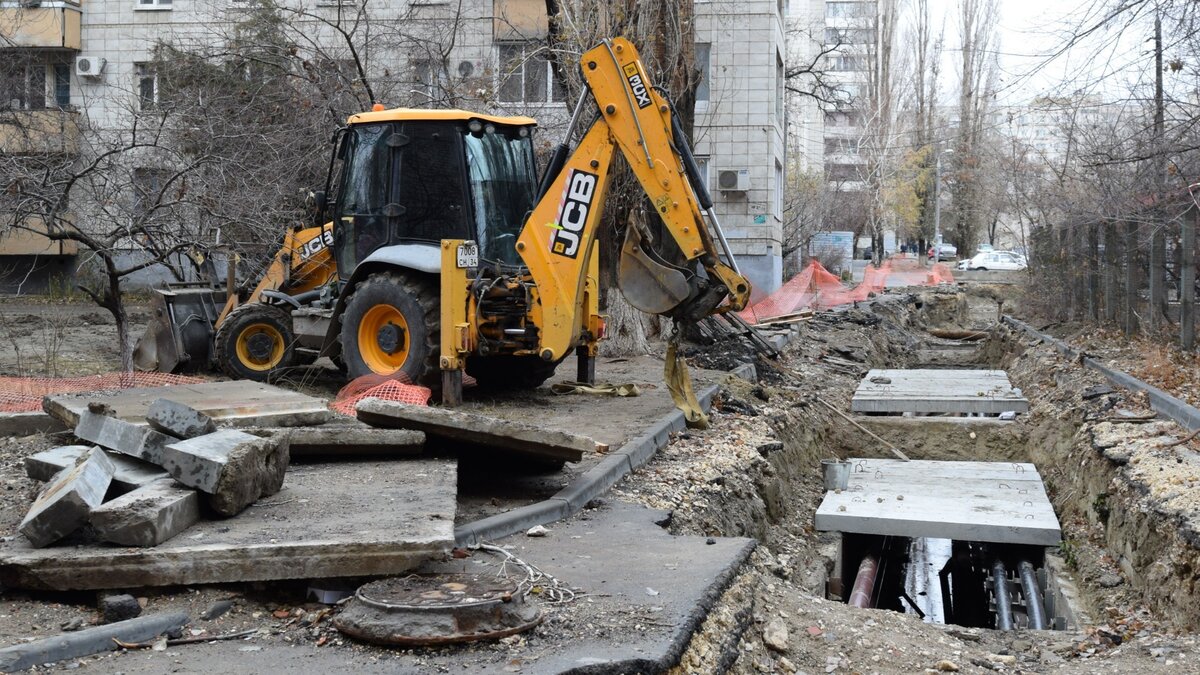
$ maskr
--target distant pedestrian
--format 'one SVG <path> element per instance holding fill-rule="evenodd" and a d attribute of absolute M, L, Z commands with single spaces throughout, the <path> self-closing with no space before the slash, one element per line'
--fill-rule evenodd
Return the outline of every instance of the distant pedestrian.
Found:
<path fill-rule="evenodd" d="M 936 254 L 937 256 L 936 246 L 931 246 L 927 254 L 930 262 L 936 262 Z"/>

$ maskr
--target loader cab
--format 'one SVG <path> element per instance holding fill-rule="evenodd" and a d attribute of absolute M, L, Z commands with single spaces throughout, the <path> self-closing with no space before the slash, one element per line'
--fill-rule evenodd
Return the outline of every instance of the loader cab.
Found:
<path fill-rule="evenodd" d="M 442 239 L 475 239 L 480 245 L 480 259 L 512 267 L 521 263 L 515 248 L 517 237 L 536 200 L 536 170 L 532 140 L 534 121 L 528 118 L 498 118 L 459 111 L 399 110 L 372 111 L 351 117 L 349 126 L 339 134 L 329 181 L 333 192 L 330 216 L 334 223 L 334 251 L 340 278 L 349 279 L 357 265 L 381 247 L 403 245 L 428 248 L 431 256 L 439 255 L 437 247 Z"/>

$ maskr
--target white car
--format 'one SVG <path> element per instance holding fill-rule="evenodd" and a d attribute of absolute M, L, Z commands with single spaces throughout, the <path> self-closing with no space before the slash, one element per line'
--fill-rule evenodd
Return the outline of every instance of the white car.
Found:
<path fill-rule="evenodd" d="M 1024 270 L 1028 266 L 1025 257 L 1010 251 L 989 251 L 979 253 L 968 261 L 966 269 L 975 270 Z"/>

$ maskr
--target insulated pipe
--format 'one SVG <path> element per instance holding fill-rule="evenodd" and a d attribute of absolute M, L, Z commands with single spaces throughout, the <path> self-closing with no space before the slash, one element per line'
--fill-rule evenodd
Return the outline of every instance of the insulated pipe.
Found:
<path fill-rule="evenodd" d="M 1013 629 L 1012 609 L 1007 586 L 1007 575 L 1004 563 L 997 559 L 993 564 L 992 572 L 994 593 L 996 608 L 996 629 L 1008 631 Z"/>
<path fill-rule="evenodd" d="M 863 558 L 858 570 L 848 604 L 853 607 L 862 608 L 870 608 L 872 604 L 872 594 L 875 582 L 878 565 L 875 558 L 868 555 Z"/>
<path fill-rule="evenodd" d="M 1020 561 L 1018 569 L 1025 601 L 1028 620 L 1028 629 L 1045 630 L 1047 625 L 1041 592 L 1036 577 L 1033 565 L 1027 561 Z"/>

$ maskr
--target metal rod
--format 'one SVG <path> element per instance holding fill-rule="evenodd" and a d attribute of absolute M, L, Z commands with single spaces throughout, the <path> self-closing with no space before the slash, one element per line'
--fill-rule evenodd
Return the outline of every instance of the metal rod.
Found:
<path fill-rule="evenodd" d="M 716 234 L 718 240 L 731 268 L 740 276 L 741 273 L 736 260 L 732 253 L 716 214 L 715 208 L 711 207 L 705 211 L 711 221 L 713 230 Z"/>
<path fill-rule="evenodd" d="M 869 555 L 863 558 L 858 570 L 848 604 L 858 608 L 872 608 L 872 594 L 878 565 L 875 558 Z"/>
<path fill-rule="evenodd" d="M 588 97 L 589 90 L 585 88 L 580 95 L 567 127 L 564 143 L 569 144 L 574 135 L 574 131 L 582 112 L 585 102 Z"/>
<path fill-rule="evenodd" d="M 996 629 L 1006 631 L 1013 630 L 1012 608 L 1007 586 L 1007 573 L 1004 563 L 997 559 L 993 564 L 992 573 L 993 587 L 996 609 Z"/>
<path fill-rule="evenodd" d="M 1042 595 L 1036 577 L 1035 571 L 1032 564 L 1026 560 L 1018 563 L 1018 569 L 1021 581 L 1023 595 L 1024 595 L 1028 620 L 1028 628 L 1038 630 L 1045 630 L 1047 626 L 1045 612 L 1042 600 Z"/>
<path fill-rule="evenodd" d="M 942 597 L 944 623 L 949 624 L 955 623 L 955 615 L 949 577 L 951 573 L 951 565 L 955 562 L 952 556 L 938 573 Z"/>

